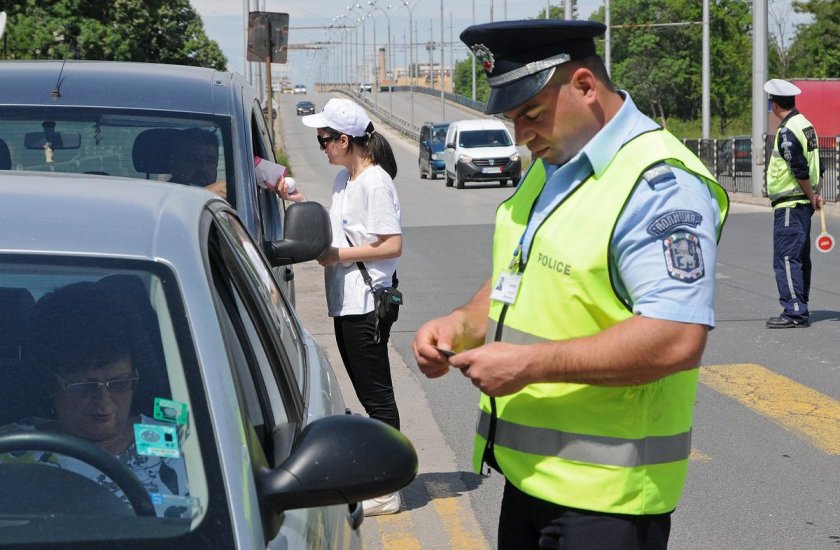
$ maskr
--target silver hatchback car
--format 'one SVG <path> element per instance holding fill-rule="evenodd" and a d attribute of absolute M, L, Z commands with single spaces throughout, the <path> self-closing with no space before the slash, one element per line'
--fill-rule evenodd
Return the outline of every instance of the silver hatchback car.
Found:
<path fill-rule="evenodd" d="M 383 423 L 347 413 L 330 366 L 280 290 L 265 256 L 227 203 L 208 191 L 175 184 L 99 176 L 0 171 L 0 500 L 0 546 L 40 545 L 65 548 L 360 548 L 361 501 L 405 487 L 417 474 L 417 455 L 407 437 Z M 272 243 L 274 255 L 295 262 L 316 258 L 331 240 L 327 214 L 317 202 L 289 207 L 283 239 Z"/>

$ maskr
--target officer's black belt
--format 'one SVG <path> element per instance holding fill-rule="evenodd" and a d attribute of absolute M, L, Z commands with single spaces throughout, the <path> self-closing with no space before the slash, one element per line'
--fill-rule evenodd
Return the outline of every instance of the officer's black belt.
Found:
<path fill-rule="evenodd" d="M 775 199 L 776 200 L 771 201 L 771 206 L 774 207 L 781 203 L 793 201 L 798 200 L 808 200 L 810 203 L 810 200 L 807 195 L 803 194 L 799 194 L 795 195 L 792 195 L 779 198 Z"/>

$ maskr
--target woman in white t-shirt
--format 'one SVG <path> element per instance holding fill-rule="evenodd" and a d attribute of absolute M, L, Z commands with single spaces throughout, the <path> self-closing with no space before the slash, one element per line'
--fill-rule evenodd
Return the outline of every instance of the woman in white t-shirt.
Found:
<path fill-rule="evenodd" d="M 376 323 L 372 289 L 394 286 L 398 259 L 402 252 L 402 238 L 400 205 L 393 181 L 397 171 L 395 158 L 387 140 L 375 130 L 365 110 L 351 100 L 334 98 L 328 101 L 321 113 L 303 117 L 302 123 L 317 130 L 317 139 L 331 164 L 343 167 L 334 179 L 330 212 L 333 238 L 332 247 L 318 260 L 325 268 L 325 282 L 328 312 L 333 319 L 338 348 L 356 394 L 369 416 L 400 429 L 400 419 L 394 396 L 387 345 L 391 327 L 389 323 Z M 399 510 L 400 504 L 398 492 L 385 497 L 364 503 L 366 515 L 393 513 Z M 299 191 L 289 196 L 281 186 L 280 195 L 289 200 L 302 201 Z M 371 279 L 371 286 L 366 283 L 357 262 L 362 262 Z"/>

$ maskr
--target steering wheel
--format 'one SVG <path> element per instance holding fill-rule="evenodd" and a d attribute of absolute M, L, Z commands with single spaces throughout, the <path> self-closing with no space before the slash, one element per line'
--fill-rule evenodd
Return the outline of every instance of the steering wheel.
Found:
<path fill-rule="evenodd" d="M 65 434 L 50 432 L 39 432 L 35 431 L 0 435 L 0 454 L 18 451 L 40 451 L 53 452 L 77 459 L 95 468 L 110 478 L 124 493 L 137 516 L 156 516 L 155 510 L 151 502 L 149 494 L 130 468 L 108 452 L 83 439 Z"/>

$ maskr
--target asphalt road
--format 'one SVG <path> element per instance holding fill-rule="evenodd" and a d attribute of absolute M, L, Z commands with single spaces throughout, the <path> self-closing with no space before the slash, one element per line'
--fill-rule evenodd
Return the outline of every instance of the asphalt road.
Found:
<path fill-rule="evenodd" d="M 733 209 L 723 233 L 718 258 L 717 327 L 711 334 L 703 361 L 696 407 L 692 458 L 684 497 L 674 516 L 670 547 L 677 549 L 840 549 L 840 363 L 838 359 L 837 324 L 840 319 L 840 248 L 828 254 L 814 253 L 814 271 L 811 295 L 812 325 L 809 329 L 765 330 L 763 321 L 780 313 L 772 270 L 772 214 L 766 201 L 733 195 Z M 417 369 L 409 349 L 414 332 L 424 321 L 447 312 L 467 300 L 489 275 L 492 226 L 495 207 L 513 191 L 491 183 L 460 190 L 444 187 L 443 180 L 421 180 L 417 171 L 417 146 L 379 127 L 393 145 L 400 172 L 395 180 L 402 205 L 405 245 L 399 272 L 406 303 L 391 339 L 394 380 L 406 434 L 413 440 L 420 456 L 421 473 L 403 493 L 406 513 L 365 520 L 363 527 L 367 548 L 495 548 L 495 531 L 502 481 L 499 475 L 478 476 L 469 467 L 478 394 L 459 373 L 428 381 Z M 300 189 L 311 199 L 329 205 L 329 189 L 336 171 L 318 148 L 314 130 L 304 127 L 293 112 L 302 95 L 279 97 L 285 148 Z M 309 328 L 327 351 L 341 381 L 349 407 L 360 412 L 334 347 L 331 322 L 326 318 L 320 265 L 310 262 L 297 268 L 298 309 Z M 440 99 L 414 94 L 415 121 L 440 120 Z M 394 113 L 409 121 L 411 101 L 406 92 L 393 97 Z M 478 115 L 447 104 L 446 119 L 473 118 Z M 827 230 L 840 237 L 840 217 L 829 213 Z M 320 111 L 329 95 L 308 94 Z M 814 217 L 813 238 L 819 233 L 819 217 Z M 387 94 L 380 94 L 379 103 L 388 106 Z"/>

